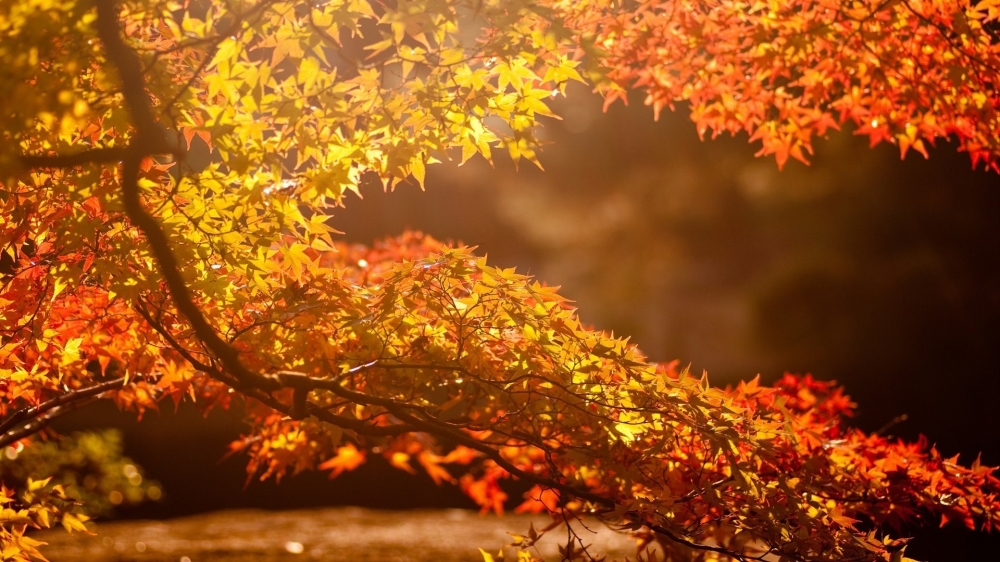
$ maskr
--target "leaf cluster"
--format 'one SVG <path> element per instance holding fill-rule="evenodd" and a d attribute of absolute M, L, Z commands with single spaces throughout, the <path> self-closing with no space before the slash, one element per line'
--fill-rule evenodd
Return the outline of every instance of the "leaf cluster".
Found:
<path fill-rule="evenodd" d="M 830 384 L 790 375 L 771 388 L 752 382 L 723 390 L 670 365 L 651 364 L 629 341 L 586 327 L 559 292 L 511 269 L 494 268 L 471 251 L 412 233 L 365 248 L 338 243 L 328 220 L 365 178 L 377 178 L 388 189 L 411 176 L 422 185 L 427 164 L 452 158 L 491 157 L 495 148 L 536 163 L 538 117 L 551 115 L 545 100 L 564 93 L 568 81 L 588 80 L 613 100 L 629 87 L 645 87 L 655 107 L 689 99 L 700 127 L 748 131 L 764 141 L 765 153 L 799 157 L 813 134 L 851 118 L 897 136 L 917 127 L 907 147 L 954 132 L 973 157 L 993 162 L 997 127 L 988 74 L 995 47 L 984 35 L 996 17 L 989 1 L 957 13 L 951 3 L 677 2 L 406 0 L 332 0 L 307 4 L 269 0 L 170 1 L 0 0 L 0 102 L 0 143 L 0 447 L 21 446 L 58 416 L 105 397 L 140 415 L 165 401 L 193 400 L 205 408 L 243 406 L 250 430 L 232 449 L 249 455 L 249 476 L 272 477 L 318 468 L 336 476 L 379 454 L 402 471 L 424 470 L 438 483 L 456 483 L 485 510 L 501 511 L 508 498 L 501 483 L 512 477 L 533 485 L 519 510 L 550 512 L 555 526 L 515 538 L 523 561 L 541 534 L 566 527 L 565 559 L 598 558 L 566 523 L 587 514 L 640 538 L 640 557 L 661 560 L 901 560 L 905 540 L 883 534 L 927 517 L 990 530 L 1000 522 L 1000 486 L 992 468 L 945 459 L 923 443 L 899 443 L 848 428 L 849 400 Z M 23 531 L 60 518 L 67 529 L 83 526 L 62 486 L 26 479 L 17 492 L 4 490 L 0 542 L 6 559 L 38 559 L 41 554 Z M 987 62 L 962 74 L 956 68 L 972 55 Z"/>

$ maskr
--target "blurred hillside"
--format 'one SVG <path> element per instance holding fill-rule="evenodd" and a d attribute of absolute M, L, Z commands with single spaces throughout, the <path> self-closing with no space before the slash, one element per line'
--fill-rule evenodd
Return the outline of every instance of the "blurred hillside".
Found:
<path fill-rule="evenodd" d="M 1000 464 L 1000 425 L 995 402 L 1000 398 L 1000 176 L 970 170 L 968 157 L 945 145 L 933 151 L 929 162 L 914 153 L 904 162 L 893 145 L 869 149 L 866 140 L 841 131 L 818 143 L 811 167 L 793 161 L 780 173 L 772 159 L 757 159 L 743 137 L 700 142 L 683 109 L 654 122 L 648 107 L 616 105 L 602 114 L 601 100 L 581 91 L 560 102 L 565 121 L 551 122 L 543 133 L 552 143 L 541 155 L 545 173 L 522 161 L 519 172 L 499 154 L 495 170 L 480 160 L 429 168 L 426 194 L 407 184 L 387 196 L 377 184 L 363 188 L 363 201 L 352 196 L 334 223 L 350 240 L 364 243 L 411 228 L 478 247 L 495 263 L 531 273 L 575 301 L 587 323 L 631 337 L 653 360 L 679 359 L 720 385 L 761 374 L 766 383 L 788 370 L 840 381 L 859 404 L 858 425 L 875 431 L 904 413 L 909 418 L 886 431 L 912 439 L 922 432 L 946 454 L 961 452 L 967 462 L 980 450 L 986 463 Z M 434 491 L 428 478 L 397 473 L 379 464 L 327 485 L 323 475 L 298 476 L 280 486 L 252 484 L 242 493 L 242 467 L 237 459 L 216 465 L 226 442 L 239 434 L 238 422 L 214 413 L 206 423 L 187 409 L 177 418 L 166 412 L 136 426 L 107 410 L 96 410 L 65 421 L 63 427 L 123 425 L 127 453 L 164 484 L 166 502 L 124 514 L 163 516 L 235 506 L 281 508 L 341 503 L 378 507 L 467 506 L 456 490 Z M 909 554 L 947 560 L 1000 548 L 1000 540 L 945 530 L 924 539 Z"/>

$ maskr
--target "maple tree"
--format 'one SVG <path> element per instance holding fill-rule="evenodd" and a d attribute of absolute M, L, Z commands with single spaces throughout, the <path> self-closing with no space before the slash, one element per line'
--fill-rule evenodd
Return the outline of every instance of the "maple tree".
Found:
<path fill-rule="evenodd" d="M 885 533 L 927 519 L 989 530 L 1000 524 L 1000 483 L 991 468 L 944 458 L 928 444 L 898 442 L 847 427 L 852 402 L 831 384 L 789 375 L 770 388 L 753 381 L 722 390 L 671 365 L 652 364 L 625 340 L 585 327 L 555 290 L 511 270 L 494 268 L 465 247 L 451 247 L 413 232 L 366 248 L 336 242 L 326 220 L 365 177 L 378 177 L 388 189 L 411 176 L 423 186 L 426 165 L 455 156 L 492 158 L 494 148 L 536 163 L 538 116 L 553 116 L 545 102 L 573 81 L 588 82 L 613 101 L 642 88 L 656 110 L 686 100 L 699 131 L 746 131 L 782 164 L 789 156 L 804 160 L 813 136 L 852 121 L 860 133 L 926 153 L 926 144 L 952 134 L 976 162 L 998 168 L 996 2 L 899 0 L 738 2 L 565 0 L 227 1 L 0 0 L 0 272 L 0 448 L 39 447 L 36 434 L 65 412 L 104 398 L 140 414 L 165 399 L 194 401 L 206 408 L 242 404 L 252 430 L 232 447 L 249 455 L 249 473 L 266 478 L 317 468 L 335 476 L 378 454 L 403 471 L 425 470 L 438 483 L 456 483 L 485 510 L 503 511 L 508 477 L 533 485 L 518 510 L 551 513 L 553 525 L 515 537 L 519 560 L 531 560 L 538 537 L 587 514 L 639 537 L 638 557 L 651 560 L 902 560 L 906 540 Z M 63 484 L 28 478 L 16 488 L 0 488 L 0 557 L 15 560 L 43 559 L 28 530 L 60 522 L 69 530 L 85 530 L 86 515 Z M 562 551 L 566 559 L 598 558 L 571 529 Z"/>

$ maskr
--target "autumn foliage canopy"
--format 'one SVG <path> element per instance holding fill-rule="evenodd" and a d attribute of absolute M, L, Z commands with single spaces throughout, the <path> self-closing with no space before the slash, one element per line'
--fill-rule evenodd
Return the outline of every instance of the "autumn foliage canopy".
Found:
<path fill-rule="evenodd" d="M 905 443 L 849 428 L 853 403 L 832 384 L 789 374 L 769 388 L 752 381 L 721 390 L 673 365 L 652 364 L 628 341 L 585 327 L 557 291 L 512 270 L 494 268 L 470 251 L 412 233 L 365 248 L 338 243 L 327 220 L 364 178 L 378 178 L 388 189 L 411 177 L 423 186 L 426 166 L 445 159 L 494 158 L 495 149 L 537 164 L 538 116 L 553 116 L 547 104 L 573 81 L 590 84 L 612 102 L 639 88 L 656 111 L 683 103 L 701 133 L 746 132 L 765 155 L 806 161 L 814 139 L 840 127 L 923 153 L 938 139 L 951 138 L 978 163 L 997 170 L 1000 153 L 1000 2 L 944 0 L 640 0 L 331 0 L 307 3 L 269 0 L 0 0 L 0 448 L 12 463 L 57 416 L 101 398 L 138 413 L 169 401 L 245 410 L 252 431 L 232 446 L 248 455 L 251 475 L 270 478 L 317 468 L 335 476 L 378 454 L 403 471 L 425 470 L 436 482 L 456 484 L 485 510 L 503 511 L 506 478 L 532 485 L 518 510 L 551 513 L 553 525 L 515 537 L 519 560 L 533 561 L 537 537 L 581 516 L 595 517 L 637 538 L 642 560 L 903 561 L 904 531 L 919 521 L 991 530 L 1000 525 L 1000 482 L 989 467 L 944 458 L 925 442 Z M 26 531 L 58 524 L 84 532 L 87 514 L 71 491 L 47 479 L 0 488 L 0 560 L 41 560 L 40 544 Z M 571 532 L 562 550 L 567 560 L 600 557 Z"/>

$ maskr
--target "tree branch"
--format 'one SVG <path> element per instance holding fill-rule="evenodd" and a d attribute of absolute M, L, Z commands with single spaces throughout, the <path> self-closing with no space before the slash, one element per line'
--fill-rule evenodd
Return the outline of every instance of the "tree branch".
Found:
<path fill-rule="evenodd" d="M 245 388 L 240 391 L 246 396 L 258 401 L 275 410 L 295 419 L 300 419 L 311 415 L 322 421 L 366 435 L 378 435 L 382 436 L 399 435 L 415 431 L 413 427 L 402 424 L 390 426 L 374 426 L 363 421 L 336 415 L 304 399 L 308 389 L 300 388 L 295 392 L 302 397 L 297 410 L 295 406 L 290 407 L 269 395 L 252 388 Z M 137 305 L 136 310 L 172 347 L 197 369 L 204 372 L 209 376 L 231 386 L 233 381 L 213 367 L 198 360 L 173 337 L 160 323 L 155 321 L 144 307 Z M 372 362 L 361 366 L 370 367 Z"/>
<path fill-rule="evenodd" d="M 33 407 L 20 409 L 12 413 L 0 425 L 0 448 L 34 433 L 43 428 L 48 422 L 34 427 L 35 422 L 50 420 L 58 416 L 43 417 L 46 413 L 56 410 L 62 410 L 67 406 L 75 406 L 68 411 L 79 407 L 81 401 L 96 397 L 108 391 L 120 388 L 125 385 L 125 378 L 123 377 L 89 387 L 67 392 Z M 34 428 L 30 431 L 24 431 L 29 428 Z M 17 428 L 20 423 L 21 427 Z"/>
<path fill-rule="evenodd" d="M 95 0 L 98 16 L 96 22 L 98 35 L 104 46 L 108 59 L 117 70 L 122 84 L 122 90 L 132 123 L 137 131 L 137 138 L 130 141 L 130 149 L 136 144 L 144 144 L 148 150 L 143 156 L 155 153 L 171 153 L 176 148 L 168 144 L 155 117 L 149 95 L 146 90 L 141 60 L 134 50 L 125 43 L 120 32 L 117 4 L 115 0 Z"/>
<path fill-rule="evenodd" d="M 572 485 L 522 470 L 504 458 L 498 450 L 466 434 L 432 420 L 425 420 L 404 411 L 408 405 L 346 389 L 335 381 L 324 379 L 315 379 L 301 373 L 285 371 L 277 374 L 283 385 L 295 388 L 297 393 L 310 388 L 324 389 L 354 402 L 381 406 L 416 430 L 430 434 L 448 438 L 482 453 L 510 474 L 522 480 L 544 487 L 555 489 L 583 500 L 603 506 L 612 512 L 620 501 L 584 490 Z M 745 555 L 717 546 L 701 544 L 686 538 L 671 529 L 642 520 L 641 514 L 628 514 L 655 532 L 674 542 L 696 550 L 713 552 L 725 555 L 741 561 L 750 560 Z"/>
<path fill-rule="evenodd" d="M 51 410 L 44 416 L 37 418 L 17 429 L 13 430 L 0 438 L 0 449 L 37 433 L 46 427 L 57 418 L 88 405 L 98 400 L 98 397 L 92 397 L 87 399 L 58 407 Z"/>
<path fill-rule="evenodd" d="M 147 240 L 176 307 L 191 325 L 199 339 L 218 357 L 225 369 L 242 385 L 274 390 L 281 387 L 278 382 L 253 371 L 242 364 L 237 350 L 220 338 L 194 301 L 180 271 L 180 265 L 172 250 L 169 239 L 159 222 L 143 207 L 138 180 L 141 160 L 152 154 L 171 152 L 172 148 L 160 132 L 146 89 L 141 63 L 136 52 L 122 40 L 119 30 L 117 9 L 114 0 L 96 0 L 98 11 L 97 28 L 109 60 L 117 68 L 123 84 L 122 89 L 137 135 L 131 140 L 122 165 L 122 178 L 123 202 L 128 219 L 141 230 Z"/>

